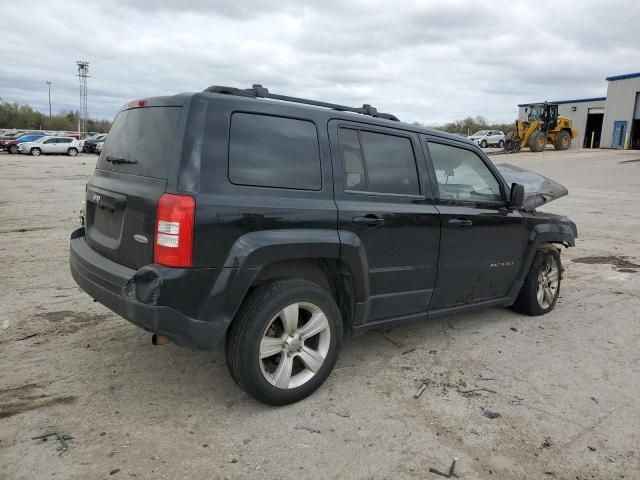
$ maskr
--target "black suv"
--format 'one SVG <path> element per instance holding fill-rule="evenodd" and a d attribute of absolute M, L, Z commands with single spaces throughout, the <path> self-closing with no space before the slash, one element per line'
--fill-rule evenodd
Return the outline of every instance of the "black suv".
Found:
<path fill-rule="evenodd" d="M 334 367 L 343 335 L 490 306 L 510 306 L 524 314 L 537 315 L 552 311 L 558 298 L 562 271 L 558 245 L 573 246 L 577 235 L 575 224 L 566 218 L 533 210 L 553 195 L 539 191 L 539 185 L 554 184 L 546 178 L 526 196 L 527 172 L 513 167 L 498 170 L 477 146 L 462 137 L 407 124 L 368 105 L 356 108 L 272 94 L 257 84 L 251 90 L 212 86 L 203 92 L 138 100 L 126 105 L 117 115 L 86 191 L 83 225 L 71 235 L 70 264 L 74 279 L 89 295 L 129 321 L 153 333 L 153 343 L 172 342 L 200 349 L 212 349 L 224 338 L 228 368 L 237 384 L 257 399 L 270 404 L 287 404 L 304 398 L 320 386 Z M 525 182 L 509 183 L 508 178 L 523 178 Z"/>

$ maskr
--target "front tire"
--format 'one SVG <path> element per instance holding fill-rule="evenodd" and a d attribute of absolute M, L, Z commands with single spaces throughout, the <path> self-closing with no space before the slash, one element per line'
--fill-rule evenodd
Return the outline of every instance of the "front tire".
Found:
<path fill-rule="evenodd" d="M 33 148 L 30 150 L 30 154 L 33 156 L 40 156 L 42 152 L 41 152 L 40 148 Z"/>
<path fill-rule="evenodd" d="M 558 132 L 554 146 L 556 150 L 565 150 L 569 149 L 571 142 L 571 135 L 565 130 L 561 130 L 563 131 Z"/>
<path fill-rule="evenodd" d="M 330 293 L 316 284 L 300 279 L 290 279 L 271 282 L 257 287 L 248 295 L 231 325 L 226 338 L 226 361 L 231 376 L 238 385 L 257 400 L 272 405 L 284 405 L 296 402 L 308 396 L 321 386 L 335 366 L 342 338 L 342 323 L 340 311 Z"/>
<path fill-rule="evenodd" d="M 559 296 L 562 273 L 562 268 L 559 250 L 551 246 L 537 251 L 530 269 L 520 292 L 512 308 L 517 312 L 532 316 L 536 316 L 545 314 L 553 310 L 557 302 Z"/>
<path fill-rule="evenodd" d="M 487 148 L 488 144 L 486 140 L 482 140 L 480 144 L 481 148 Z"/>
<path fill-rule="evenodd" d="M 545 149 L 546 145 L 546 136 L 544 132 L 538 130 L 532 133 L 529 140 L 529 147 L 532 152 L 541 152 Z"/>
<path fill-rule="evenodd" d="M 8 153 L 12 154 L 16 154 L 20 151 L 19 150 L 17 145 L 13 145 L 8 148 Z"/>

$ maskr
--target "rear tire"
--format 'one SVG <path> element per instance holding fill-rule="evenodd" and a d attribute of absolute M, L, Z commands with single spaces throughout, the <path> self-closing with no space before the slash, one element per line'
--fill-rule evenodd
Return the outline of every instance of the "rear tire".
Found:
<path fill-rule="evenodd" d="M 342 337 L 342 323 L 340 311 L 330 293 L 316 284 L 300 279 L 287 279 L 273 282 L 259 286 L 249 293 L 229 329 L 225 344 L 227 366 L 234 381 L 245 391 L 259 401 L 273 405 L 284 405 L 296 402 L 308 396 L 321 386 L 331 372 L 337 359 Z"/>
<path fill-rule="evenodd" d="M 532 316 L 536 316 L 546 314 L 555 308 L 560 291 L 560 286 L 562 278 L 562 267 L 559 250 L 551 246 L 547 248 L 542 248 L 537 251 L 528 274 L 520 292 L 512 308 L 517 312 Z"/>
<path fill-rule="evenodd" d="M 75 148 L 73 147 L 68 149 L 67 154 L 69 156 L 75 157 L 78 153 L 78 150 Z"/>
<path fill-rule="evenodd" d="M 546 136 L 544 132 L 538 130 L 533 133 L 530 137 L 529 142 L 529 147 L 532 152 L 541 152 L 545 149 L 546 145 Z"/>
<path fill-rule="evenodd" d="M 554 146 L 556 150 L 565 150 L 569 149 L 571 142 L 571 135 L 565 130 L 561 130 L 563 131 L 558 132 Z"/>
<path fill-rule="evenodd" d="M 30 154 L 33 156 L 40 156 L 42 152 L 41 152 L 40 148 L 33 148 L 30 150 Z"/>
<path fill-rule="evenodd" d="M 499 149 L 500 148 L 504 148 L 504 146 L 505 142 L 502 140 L 500 140 L 498 144 Z"/>

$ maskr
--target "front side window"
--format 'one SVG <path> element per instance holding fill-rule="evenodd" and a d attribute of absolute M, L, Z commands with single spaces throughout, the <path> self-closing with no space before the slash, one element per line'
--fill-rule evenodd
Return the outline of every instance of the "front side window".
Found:
<path fill-rule="evenodd" d="M 406 137 L 346 128 L 340 128 L 339 137 L 343 162 L 344 182 L 345 190 L 408 195 L 419 195 L 420 191 L 415 158 L 411 140 Z"/>
<path fill-rule="evenodd" d="M 443 144 L 428 142 L 428 147 L 438 183 L 440 200 L 454 200 L 480 202 L 493 202 L 502 200 L 500 185 L 498 181 L 480 157 L 475 153 L 465 149 Z"/>
<path fill-rule="evenodd" d="M 231 120 L 229 147 L 229 178 L 232 183 L 240 185 L 308 190 L 321 190 L 321 169 L 317 131 L 314 123 L 310 121 L 265 115 L 242 113 L 234 113 Z"/>

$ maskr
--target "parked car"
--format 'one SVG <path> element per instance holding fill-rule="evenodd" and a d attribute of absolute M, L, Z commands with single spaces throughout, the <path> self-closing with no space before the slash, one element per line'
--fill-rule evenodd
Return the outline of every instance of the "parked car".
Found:
<path fill-rule="evenodd" d="M 34 141 L 21 143 L 18 146 L 20 153 L 27 153 L 33 156 L 38 156 L 42 154 L 66 154 L 70 156 L 76 156 L 79 150 L 79 143 L 77 139 L 69 137 L 53 136 L 44 136 Z"/>
<path fill-rule="evenodd" d="M 99 143 L 103 143 L 108 135 L 106 134 L 100 134 L 85 140 L 82 149 L 83 152 L 90 153 L 97 153 L 96 147 Z"/>
<path fill-rule="evenodd" d="M 500 148 L 504 147 L 505 138 L 505 134 L 501 131 L 491 130 L 481 130 L 468 137 L 469 139 L 483 148 L 486 148 L 490 146 L 496 146 Z"/>
<path fill-rule="evenodd" d="M 551 312 L 558 301 L 562 270 L 559 246 L 575 246 L 576 225 L 566 217 L 534 211 L 539 204 L 567 193 L 562 185 L 547 193 L 550 182 L 521 169 L 507 168 L 507 178 L 474 143 L 455 135 L 400 122 L 370 106 L 354 108 L 271 94 L 258 84 L 249 90 L 212 86 L 203 92 L 138 100 L 126 105 L 117 115 L 84 196 L 83 226 L 70 235 L 70 267 L 74 280 L 89 295 L 129 321 L 152 333 L 153 344 L 175 343 L 201 349 L 213 349 L 224 340 L 227 366 L 237 384 L 258 400 L 279 406 L 306 398 L 324 382 L 334 366 L 344 334 L 353 335 L 407 321 L 425 320 L 488 306 L 509 306 L 530 316 Z M 506 179 L 522 179 L 527 186 Z"/>
<path fill-rule="evenodd" d="M 43 132 L 37 131 L 15 130 L 9 132 L 4 134 L 0 138 L 0 142 L 6 141 L 9 140 L 14 140 L 22 136 L 28 135 L 39 134 Z"/>
<path fill-rule="evenodd" d="M 21 143 L 34 141 L 44 136 L 44 134 L 40 134 L 27 135 L 23 135 L 13 139 L 0 140 L 0 149 L 5 149 L 8 153 L 13 154 L 19 153 L 19 144 Z"/>

